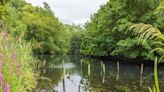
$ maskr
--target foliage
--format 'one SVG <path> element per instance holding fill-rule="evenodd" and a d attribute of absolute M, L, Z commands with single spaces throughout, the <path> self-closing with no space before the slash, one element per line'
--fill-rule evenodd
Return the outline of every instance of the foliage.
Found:
<path fill-rule="evenodd" d="M 14 5 L 13 1 L 16 2 L 19 0 L 1 0 L 0 3 L 0 46 L 0 85 L 1 87 L 0 92 L 9 92 L 9 90 L 12 92 L 23 92 L 32 91 L 36 86 L 36 80 L 34 74 L 35 76 L 32 66 L 33 62 L 34 64 L 35 59 L 33 58 L 31 50 L 32 50 L 30 42 L 27 43 L 23 38 L 22 39 L 23 35 L 21 35 L 26 29 L 26 28 L 25 24 L 23 24 L 19 17 L 19 15 L 16 9 L 17 8 L 12 8 L 12 5 Z M 24 2 L 21 4 L 25 4 Z M 10 29 L 10 33 L 9 31 Z"/>
<path fill-rule="evenodd" d="M 138 44 L 138 38 L 132 38 L 134 39 L 128 38 L 124 40 L 120 40 L 117 44 L 117 46 L 115 50 L 113 51 L 112 51 L 111 55 L 115 55 L 118 56 L 118 55 L 131 58 L 135 59 L 136 58 L 139 56 L 141 57 L 145 57 L 146 56 L 150 58 L 153 60 L 153 58 L 151 58 L 155 56 L 150 56 L 152 57 L 149 56 L 149 52 L 151 49 L 151 47 L 150 47 L 148 42 L 142 45 Z"/>
<path fill-rule="evenodd" d="M 159 13 L 161 14 L 161 7 L 160 9 L 158 8 L 162 6 L 161 3 L 156 0 L 110 0 L 107 4 L 103 5 L 97 13 L 92 16 L 91 17 L 91 21 L 87 23 L 86 24 L 86 29 L 87 31 L 83 34 L 81 47 L 81 51 L 83 54 L 94 55 L 102 56 L 107 55 L 107 56 L 111 55 L 118 56 L 122 56 L 130 58 L 134 58 L 141 57 L 145 59 L 149 59 L 154 60 L 154 55 L 149 56 L 149 52 L 156 46 L 153 44 L 154 40 L 148 40 L 143 44 L 138 44 L 138 40 L 144 40 L 130 34 L 130 33 L 125 34 L 126 30 L 132 25 L 137 23 L 141 23 L 141 22 L 153 25 L 154 26 L 160 30 L 164 28 L 163 22 L 164 18 Z"/>
<path fill-rule="evenodd" d="M 139 42 L 142 38 L 143 40 L 142 39 L 141 44 L 143 44 L 147 41 L 145 40 L 154 39 L 155 41 L 155 45 L 158 44 L 160 44 L 152 50 L 150 54 L 151 54 L 155 51 L 158 51 L 156 52 L 161 54 L 159 55 L 162 55 L 159 60 L 159 62 L 157 57 L 155 57 L 154 66 L 154 75 L 155 87 L 153 88 L 154 92 L 160 92 L 160 90 L 158 80 L 158 68 L 157 70 L 158 63 L 162 62 L 163 57 L 164 53 L 163 45 L 164 45 L 163 43 L 164 39 L 163 40 L 164 35 L 161 33 L 159 29 L 155 28 L 152 26 L 148 24 L 139 23 L 139 24 L 132 25 L 129 29 L 130 31 L 133 30 L 133 33 L 131 34 L 136 35 L 139 37 Z M 149 86 L 149 91 L 152 92 L 153 92 L 151 88 Z M 163 46 L 160 46 L 161 45 Z"/>
<path fill-rule="evenodd" d="M 34 53 L 40 53 L 55 54 L 66 53 L 68 50 L 67 38 L 66 34 L 64 34 L 66 30 L 65 29 L 63 24 L 59 22 L 59 21 L 54 15 L 54 14 L 50 8 L 47 3 L 44 2 L 44 7 L 35 7 L 28 3 L 27 3 L 23 0 L 11 0 L 11 1 L 2 6 L 2 7 L 4 11 L 0 11 L 1 14 L 3 18 L 3 20 L 7 26 L 13 34 L 11 34 L 15 37 L 19 36 L 20 34 L 24 34 L 25 39 L 32 42 L 33 50 Z M 5 14 L 2 13 L 4 12 Z"/>
<path fill-rule="evenodd" d="M 41 8 L 34 8 L 34 10 L 32 11 L 28 11 L 29 8 L 30 8 L 29 6 L 25 6 L 23 11 L 25 11 L 27 10 L 27 12 L 24 13 L 22 17 L 23 22 L 26 24 L 27 28 L 28 31 L 25 33 L 26 37 L 27 40 L 31 40 L 35 42 L 34 47 L 33 45 L 34 49 L 35 52 L 39 51 L 41 53 L 54 53 L 59 51 L 60 53 L 60 49 L 62 49 L 60 41 L 58 35 L 59 37 L 60 32 L 63 30 L 62 26 L 56 18 L 52 15 L 43 15 L 48 13 L 47 12 L 47 11 Z M 35 13 L 30 13 L 33 12 Z"/>
<path fill-rule="evenodd" d="M 156 45 L 153 49 L 150 54 L 154 53 L 153 52 L 159 53 L 158 56 L 160 56 L 159 59 L 158 61 L 157 55 L 155 58 L 154 65 L 154 79 L 155 83 L 154 92 L 160 92 L 160 90 L 158 80 L 158 67 L 157 69 L 158 63 L 163 62 L 164 62 L 163 60 L 164 54 L 164 47 L 163 49 L 164 43 L 163 44 L 164 40 L 164 36 L 159 29 L 155 28 L 152 25 L 148 24 L 140 23 L 138 24 L 132 25 L 129 29 L 130 31 L 133 30 L 132 34 L 138 36 L 139 38 L 139 42 L 141 38 L 142 39 L 144 39 L 140 42 L 143 44 L 148 40 L 154 40 L 155 45 Z M 149 91 L 152 92 L 153 92 L 151 88 L 149 86 Z"/>
<path fill-rule="evenodd" d="M 129 31 L 133 30 L 132 34 L 139 37 L 139 39 L 138 39 L 141 44 L 146 44 L 144 43 L 148 41 L 146 40 L 152 40 L 154 41 L 150 41 L 155 45 L 150 53 L 151 54 L 155 52 L 156 56 L 160 56 L 159 62 L 162 62 L 163 61 L 164 53 L 164 42 L 163 44 L 164 40 L 164 36 L 159 29 L 155 28 L 151 25 L 150 24 L 138 23 L 140 24 L 135 24 L 131 26 L 128 30 L 131 30 Z M 140 40 L 143 39 L 142 41 Z"/>
<path fill-rule="evenodd" d="M 68 35 L 66 35 L 70 38 L 69 39 L 67 44 L 69 44 L 69 49 L 68 54 L 75 55 L 79 55 L 80 53 L 81 38 L 81 36 L 85 29 L 79 25 L 75 25 L 74 24 L 70 25 L 65 25 L 65 28 L 68 33 Z"/>

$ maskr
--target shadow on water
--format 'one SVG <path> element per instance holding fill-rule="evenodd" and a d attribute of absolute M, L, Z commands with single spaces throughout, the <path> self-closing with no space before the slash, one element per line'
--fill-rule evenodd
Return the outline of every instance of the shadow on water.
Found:
<path fill-rule="evenodd" d="M 44 77 L 49 79 L 50 80 L 46 80 L 42 79 L 38 80 L 38 86 L 36 90 L 36 92 L 148 92 L 148 86 L 152 87 L 154 83 L 153 78 L 153 66 L 149 66 L 142 64 L 130 64 L 117 61 L 110 61 L 107 63 L 95 59 L 87 58 L 80 56 L 40 56 L 40 59 L 42 63 L 46 63 L 38 69 L 41 71 L 41 76 L 45 76 Z M 161 89 L 162 90 L 164 90 L 164 67 L 159 67 L 159 81 Z"/>

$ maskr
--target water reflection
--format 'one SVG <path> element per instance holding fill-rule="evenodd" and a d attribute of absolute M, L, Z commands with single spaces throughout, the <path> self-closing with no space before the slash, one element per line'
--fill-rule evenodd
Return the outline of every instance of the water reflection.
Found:
<path fill-rule="evenodd" d="M 141 66 L 140 75 L 140 86 L 142 86 L 143 82 L 143 74 L 144 64 L 142 62 Z"/>
<path fill-rule="evenodd" d="M 120 70 L 119 65 L 119 61 L 117 61 L 117 72 L 116 79 L 116 83 L 119 79 L 119 72 Z"/>
<path fill-rule="evenodd" d="M 45 80 L 41 79 L 42 80 L 38 80 L 39 84 L 36 90 L 36 92 L 127 92 L 125 91 L 132 92 L 148 92 L 148 86 L 153 86 L 153 66 L 148 66 L 141 64 L 140 65 L 123 63 L 119 62 L 120 61 L 112 62 L 108 61 L 108 63 L 105 63 L 102 61 L 76 56 L 68 57 L 70 56 L 41 56 L 41 62 L 45 63 L 41 68 L 40 66 L 41 76 L 43 76 L 50 79 Z M 159 78 L 161 86 L 161 90 L 164 90 L 164 68 L 161 67 L 159 70 Z"/>

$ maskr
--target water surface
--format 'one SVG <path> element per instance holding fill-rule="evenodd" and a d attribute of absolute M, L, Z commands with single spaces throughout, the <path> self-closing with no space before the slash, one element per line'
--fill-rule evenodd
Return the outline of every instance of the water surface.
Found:
<path fill-rule="evenodd" d="M 41 60 L 42 64 L 39 69 L 40 69 L 41 74 L 42 78 L 38 81 L 38 86 L 36 90 L 36 92 L 148 92 L 148 86 L 153 87 L 154 82 L 153 79 L 153 66 L 143 65 L 143 73 L 141 72 L 142 70 L 141 69 L 142 65 L 140 64 L 132 64 L 115 61 L 107 61 L 103 62 L 99 60 L 88 58 L 87 58 L 80 56 L 41 56 Z M 164 69 L 163 67 L 159 67 L 159 72 L 160 87 L 164 92 Z"/>

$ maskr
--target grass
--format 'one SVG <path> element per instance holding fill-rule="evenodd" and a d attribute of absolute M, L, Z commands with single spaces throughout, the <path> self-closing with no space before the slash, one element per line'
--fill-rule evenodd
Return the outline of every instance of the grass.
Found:
<path fill-rule="evenodd" d="M 20 92 L 32 92 L 33 88 L 37 87 L 36 86 L 36 83 L 35 74 L 33 69 L 32 66 L 35 61 L 35 58 L 33 58 L 31 49 L 31 43 L 28 42 L 28 43 L 24 40 L 22 40 L 22 37 L 17 38 L 13 38 L 12 35 L 8 34 L 6 33 L 8 32 L 1 32 L 0 35 L 0 87 L 0 92 Z M 9 90 L 10 91 L 5 91 L 6 88 L 5 85 L 8 84 Z"/>

